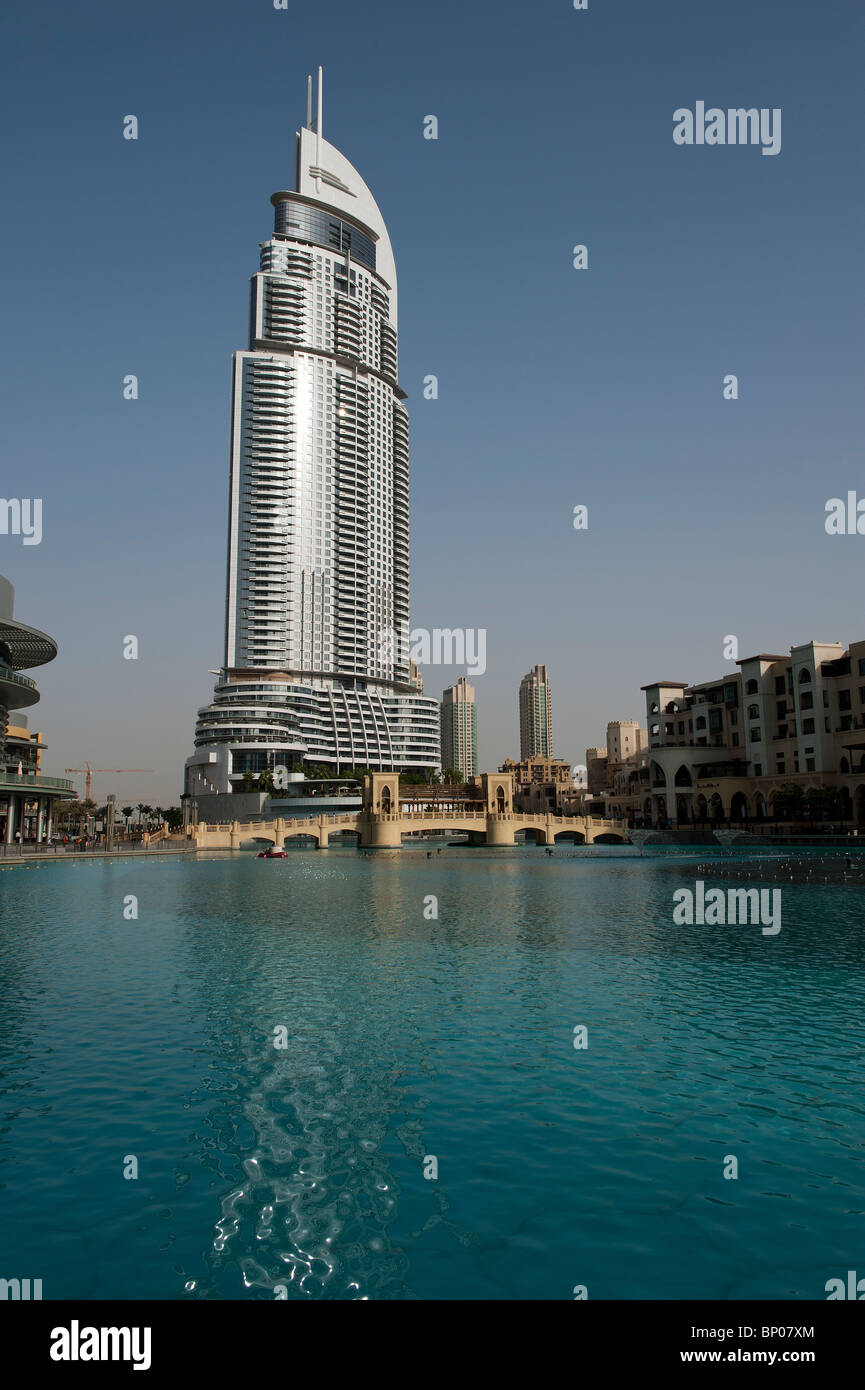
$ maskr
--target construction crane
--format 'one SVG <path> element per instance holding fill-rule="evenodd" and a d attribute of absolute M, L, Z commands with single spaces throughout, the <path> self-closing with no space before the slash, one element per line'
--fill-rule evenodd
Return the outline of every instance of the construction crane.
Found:
<path fill-rule="evenodd" d="M 130 773 L 147 773 L 153 771 L 149 769 L 94 769 L 86 762 L 83 768 L 66 768 L 65 771 L 71 773 L 86 773 L 86 786 L 85 799 L 89 801 L 91 798 L 91 785 L 93 773 L 111 772 L 119 774 Z"/>

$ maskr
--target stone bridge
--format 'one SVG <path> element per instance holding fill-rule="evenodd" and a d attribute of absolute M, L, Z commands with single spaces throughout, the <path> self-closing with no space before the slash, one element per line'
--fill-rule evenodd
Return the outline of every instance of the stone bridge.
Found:
<path fill-rule="evenodd" d="M 551 846 L 558 840 L 567 838 L 590 845 L 602 836 L 624 844 L 629 840 L 625 821 L 580 815 L 528 814 L 514 808 L 512 774 L 482 774 L 477 780 L 477 799 L 472 799 L 466 807 L 454 804 L 443 807 L 416 804 L 427 799 L 423 793 L 412 799 L 401 793 L 397 774 L 376 773 L 365 778 L 362 811 L 245 822 L 202 823 L 189 827 L 189 835 L 198 849 L 237 849 L 255 839 L 280 847 L 302 837 L 314 839 L 319 849 L 326 849 L 332 837 L 346 831 L 356 836 L 361 848 L 400 848 L 404 834 L 426 832 L 445 834 L 468 833 L 470 843 L 492 846 L 513 846 L 517 832 L 529 832 L 538 843 Z"/>

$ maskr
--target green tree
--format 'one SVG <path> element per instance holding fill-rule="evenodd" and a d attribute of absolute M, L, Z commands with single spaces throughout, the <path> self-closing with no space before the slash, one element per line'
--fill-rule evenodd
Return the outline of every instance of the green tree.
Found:
<path fill-rule="evenodd" d="M 775 816 L 780 819 L 791 820 L 801 819 L 804 811 L 805 799 L 804 789 L 797 783 L 787 782 L 775 789 L 771 795 Z"/>
<path fill-rule="evenodd" d="M 843 811 L 842 799 L 840 789 L 834 786 L 821 786 L 809 789 L 805 796 L 805 803 L 809 818 L 818 820 L 837 819 L 841 818 Z"/>

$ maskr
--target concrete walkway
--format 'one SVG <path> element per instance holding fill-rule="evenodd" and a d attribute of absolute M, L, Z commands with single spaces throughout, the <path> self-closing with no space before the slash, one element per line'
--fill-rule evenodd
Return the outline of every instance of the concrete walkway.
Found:
<path fill-rule="evenodd" d="M 112 859 L 126 857 L 138 857 L 171 856 L 193 854 L 197 852 L 194 846 L 183 843 L 172 847 L 134 848 L 116 848 L 111 851 L 103 850 L 92 850 L 80 851 L 61 846 L 39 849 L 23 847 L 19 851 L 17 847 L 3 846 L 0 852 L 0 869 L 21 864 L 64 862 L 76 862 L 87 859 Z"/>

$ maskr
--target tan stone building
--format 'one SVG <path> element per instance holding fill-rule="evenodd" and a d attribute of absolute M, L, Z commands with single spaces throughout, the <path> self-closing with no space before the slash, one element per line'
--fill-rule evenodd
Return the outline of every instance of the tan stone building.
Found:
<path fill-rule="evenodd" d="M 797 785 L 806 793 L 821 788 L 837 788 L 839 799 L 835 820 L 865 823 L 865 640 L 849 646 L 813 642 L 793 647 L 788 655 L 762 653 L 737 662 L 739 670 L 698 686 L 667 680 L 645 686 L 649 739 L 649 784 L 642 798 L 642 813 L 653 824 L 679 825 L 727 820 L 735 824 L 772 818 L 775 795 L 782 786 Z"/>
<path fill-rule="evenodd" d="M 539 812 L 550 810 L 561 810 L 566 804 L 569 808 L 573 801 L 575 791 L 572 766 L 566 760 L 540 756 L 523 758 L 518 763 L 511 759 L 506 759 L 498 771 L 513 776 L 514 792 L 514 803 L 523 811 Z"/>
<path fill-rule="evenodd" d="M 598 809 L 603 805 L 604 813 L 636 819 L 641 813 L 643 783 L 648 780 L 648 732 L 635 720 L 615 720 L 607 723 L 606 748 L 595 747 L 586 750 L 587 781 L 588 796 Z"/>
<path fill-rule="evenodd" d="M 587 773 L 586 778 L 588 792 L 594 796 L 602 795 L 606 787 L 606 773 L 607 751 L 605 747 L 596 746 L 586 749 L 585 756 Z"/>

